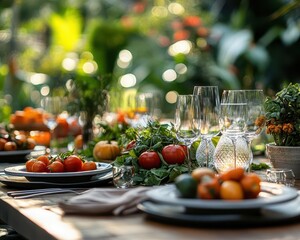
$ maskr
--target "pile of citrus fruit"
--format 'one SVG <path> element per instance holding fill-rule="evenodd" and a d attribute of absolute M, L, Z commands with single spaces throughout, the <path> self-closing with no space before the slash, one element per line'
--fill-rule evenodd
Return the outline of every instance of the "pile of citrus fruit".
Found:
<path fill-rule="evenodd" d="M 246 173 L 243 168 L 237 168 L 229 170 L 221 174 L 216 174 L 213 170 L 206 168 L 198 168 L 193 170 L 191 174 L 183 174 L 179 176 L 175 179 L 175 185 L 181 196 L 185 198 L 213 199 L 234 200 L 250 199 L 257 198 L 261 190 L 260 184 L 261 180 L 257 174 L 253 173 Z"/>

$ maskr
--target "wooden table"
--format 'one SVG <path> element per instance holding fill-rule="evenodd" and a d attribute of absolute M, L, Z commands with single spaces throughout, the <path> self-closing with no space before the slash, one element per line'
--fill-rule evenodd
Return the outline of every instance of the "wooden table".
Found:
<path fill-rule="evenodd" d="M 218 226 L 212 226 L 212 228 L 204 228 L 200 226 L 196 228 L 160 223 L 147 219 L 145 214 L 142 213 L 129 216 L 116 217 L 112 216 L 91 216 L 65 215 L 57 205 L 58 202 L 73 196 L 75 194 L 58 194 L 19 200 L 7 196 L 6 193 L 9 189 L 1 184 L 0 199 L 0 219 L 10 225 L 21 235 L 30 240 L 65 239 L 75 240 L 80 239 L 116 239 L 120 240 L 131 239 L 141 239 L 145 240 L 150 239 L 216 239 L 233 240 L 248 239 L 259 240 L 257 239 L 272 240 L 282 239 L 289 240 L 300 239 L 300 223 L 269 227 L 247 228 L 239 229 L 229 228 L 223 229 Z"/>

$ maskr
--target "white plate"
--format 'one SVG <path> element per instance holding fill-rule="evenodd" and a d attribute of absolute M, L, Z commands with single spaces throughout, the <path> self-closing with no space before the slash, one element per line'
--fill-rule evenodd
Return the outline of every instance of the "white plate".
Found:
<path fill-rule="evenodd" d="M 90 179 L 94 176 L 100 174 L 111 171 L 112 167 L 112 165 L 111 164 L 103 163 L 97 163 L 97 169 L 95 170 L 86 171 L 72 172 L 53 173 L 49 173 L 43 172 L 44 173 L 32 172 L 27 172 L 26 169 L 25 165 L 22 165 L 11 167 L 4 169 L 5 174 L 13 176 L 21 176 L 26 177 L 27 180 L 32 181 L 54 182 L 77 182 L 86 181 Z"/>
<path fill-rule="evenodd" d="M 177 190 L 174 184 L 168 185 L 156 188 L 147 192 L 150 199 L 158 202 L 163 203 L 179 205 L 192 209 L 205 210 L 212 211 L 210 210 L 224 211 L 241 210 L 258 209 L 263 207 L 263 206 L 285 202 L 292 200 L 298 197 L 298 194 L 296 189 L 272 183 L 262 182 L 261 185 L 261 192 L 257 199 L 249 199 L 232 201 L 224 200 L 206 200 L 196 199 L 180 198 Z"/>

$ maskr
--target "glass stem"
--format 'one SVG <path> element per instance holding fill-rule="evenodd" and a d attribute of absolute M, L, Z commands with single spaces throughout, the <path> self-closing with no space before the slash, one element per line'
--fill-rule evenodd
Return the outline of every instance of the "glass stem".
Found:
<path fill-rule="evenodd" d="M 192 170 L 191 164 L 190 153 L 191 144 L 187 144 L 186 147 L 187 145 L 187 156 L 185 157 L 187 157 L 188 171 L 190 174 Z"/>

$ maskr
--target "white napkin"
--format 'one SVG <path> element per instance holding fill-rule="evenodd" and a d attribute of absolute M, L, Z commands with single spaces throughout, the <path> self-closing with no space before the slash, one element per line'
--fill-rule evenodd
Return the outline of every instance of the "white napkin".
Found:
<path fill-rule="evenodd" d="M 111 188 L 94 188 L 84 192 L 83 194 L 73 197 L 64 202 L 59 203 L 60 208 L 66 213 L 89 214 L 100 214 L 123 215 L 127 215 L 138 211 L 137 204 L 148 198 L 146 192 L 151 188 L 147 187 L 138 187 L 136 188 L 123 189 Z"/>

